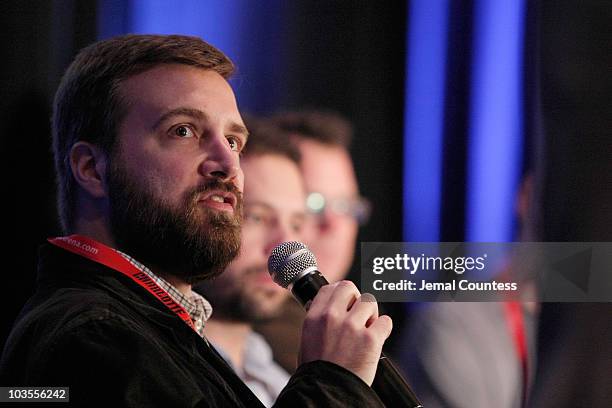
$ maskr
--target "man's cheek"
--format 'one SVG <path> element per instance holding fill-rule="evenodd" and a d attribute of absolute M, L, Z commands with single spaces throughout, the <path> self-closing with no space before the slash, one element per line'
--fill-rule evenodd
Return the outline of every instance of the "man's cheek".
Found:
<path fill-rule="evenodd" d="M 245 177 L 244 173 L 241 168 L 237 173 L 236 180 L 235 184 L 238 189 L 241 192 L 239 193 L 243 193 L 244 189 L 244 185 Z"/>

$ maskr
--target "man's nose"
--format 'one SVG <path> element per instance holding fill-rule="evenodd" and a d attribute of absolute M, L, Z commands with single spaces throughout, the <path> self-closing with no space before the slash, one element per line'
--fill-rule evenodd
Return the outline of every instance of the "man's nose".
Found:
<path fill-rule="evenodd" d="M 334 213 L 330 208 L 324 208 L 321 212 L 315 215 L 315 220 L 316 226 L 319 231 L 324 232 L 334 228 L 338 221 L 339 215 Z"/>
<path fill-rule="evenodd" d="M 274 231 L 270 231 L 268 243 L 265 249 L 266 256 L 268 256 L 275 247 L 280 244 L 284 242 L 291 241 L 301 241 L 302 239 L 301 235 L 295 231 L 294 227 L 293 227 L 287 223 L 278 223 L 274 229 Z"/>
<path fill-rule="evenodd" d="M 231 149 L 231 147 L 224 135 L 211 135 L 204 145 L 205 153 L 205 158 L 201 164 L 200 169 L 202 175 L 208 178 L 215 178 L 224 181 L 229 181 L 238 178 L 241 172 L 239 162 L 239 157 L 238 153 Z"/>

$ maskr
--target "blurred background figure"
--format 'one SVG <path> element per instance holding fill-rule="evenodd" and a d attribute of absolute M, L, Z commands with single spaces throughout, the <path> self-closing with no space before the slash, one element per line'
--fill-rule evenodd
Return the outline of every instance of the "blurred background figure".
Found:
<path fill-rule="evenodd" d="M 314 236 L 309 246 L 316 255 L 319 268 L 331 283 L 346 278 L 354 260 L 359 225 L 367 223 L 370 213 L 370 202 L 365 198 L 360 196 L 353 163 L 349 151 L 353 132 L 351 124 L 339 114 L 327 111 L 304 110 L 277 114 L 271 118 L 271 123 L 287 133 L 299 149 L 301 156 L 300 166 L 308 194 L 307 205 L 310 212 L 315 215 L 314 222 Z"/>
<path fill-rule="evenodd" d="M 195 289 L 205 295 L 213 307 L 213 314 L 205 329 L 206 336 L 249 387 L 265 405 L 271 406 L 289 378 L 289 374 L 274 362 L 271 349 L 263 337 L 253 331 L 252 325 L 269 319 L 279 314 L 281 307 L 289 296 L 289 292 L 272 281 L 268 272 L 267 261 L 271 250 L 281 242 L 293 240 L 305 241 L 304 226 L 307 217 L 305 205 L 305 190 L 298 164 L 299 152 L 276 128 L 259 125 L 256 119 L 251 118 L 245 122 L 250 133 L 248 145 L 241 160 L 241 165 L 245 175 L 244 202 L 244 216 L 240 254 L 218 278 L 204 283 Z"/>
<path fill-rule="evenodd" d="M 311 229 L 311 238 L 306 242 L 317 258 L 319 269 L 331 283 L 346 278 L 352 265 L 357 245 L 358 226 L 368 221 L 371 206 L 366 199 L 360 196 L 352 161 L 348 150 L 352 136 L 352 128 L 349 122 L 336 113 L 310 110 L 277 113 L 269 119 L 269 123 L 279 129 L 298 147 L 301 156 L 300 167 L 308 194 L 306 203 L 309 211 L 313 216 L 309 225 Z M 257 326 L 257 330 L 263 334 L 272 346 L 275 356 L 281 365 L 291 372 L 295 371 L 300 336 L 304 312 L 298 303 L 291 298 L 283 309 L 283 313 L 273 320 Z"/>
<path fill-rule="evenodd" d="M 453 407 L 458 408 L 520 408 L 525 406 L 535 373 L 538 304 L 534 302 L 514 302 L 446 302 L 424 303 L 415 307 L 403 335 L 400 359 L 401 365 L 424 405 L 429 408 Z M 534 241 L 532 211 L 533 201 L 533 178 L 529 173 L 524 176 L 515 201 L 515 206 L 518 222 L 517 241 L 527 242 Z M 513 276 L 511 260 L 498 274 L 502 280 L 504 276 Z"/>

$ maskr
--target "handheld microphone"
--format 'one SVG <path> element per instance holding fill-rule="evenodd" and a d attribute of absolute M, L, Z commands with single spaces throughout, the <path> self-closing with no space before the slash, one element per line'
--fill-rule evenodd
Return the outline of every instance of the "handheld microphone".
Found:
<path fill-rule="evenodd" d="M 268 261 L 268 269 L 273 280 L 281 286 L 290 290 L 295 298 L 303 305 L 314 298 L 320 288 L 328 283 L 324 276 L 319 272 L 315 256 L 302 242 L 290 241 L 279 244 L 273 249 Z M 372 387 L 386 406 L 398 406 L 412 408 L 419 408 L 423 407 L 409 385 L 389 359 L 381 353 Z"/>

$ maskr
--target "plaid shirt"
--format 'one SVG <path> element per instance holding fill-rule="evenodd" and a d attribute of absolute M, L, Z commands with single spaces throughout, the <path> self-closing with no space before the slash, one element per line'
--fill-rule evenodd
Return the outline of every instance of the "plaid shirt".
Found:
<path fill-rule="evenodd" d="M 168 282 L 161 277 L 155 274 L 147 267 L 128 255 L 120 251 L 115 250 L 141 271 L 145 273 L 159 285 L 163 289 L 167 292 L 170 297 L 187 311 L 193 321 L 196 331 L 201 337 L 205 339 L 204 334 L 204 329 L 205 323 L 210 317 L 212 313 L 212 306 L 207 300 L 196 292 L 192 292 L 191 297 L 185 295 Z"/>

